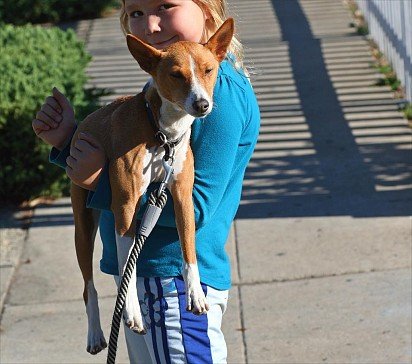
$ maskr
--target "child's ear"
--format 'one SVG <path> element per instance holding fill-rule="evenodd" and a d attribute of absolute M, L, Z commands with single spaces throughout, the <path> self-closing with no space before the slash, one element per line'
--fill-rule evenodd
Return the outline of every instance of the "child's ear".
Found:
<path fill-rule="evenodd" d="M 231 42 L 232 38 L 234 34 L 234 22 L 233 18 L 228 18 L 220 27 L 205 45 L 216 57 L 220 63 L 226 56 L 227 50 Z"/>
<path fill-rule="evenodd" d="M 142 41 L 138 38 L 131 34 L 127 34 L 127 43 L 129 50 L 132 55 L 137 61 L 142 69 L 146 72 L 150 74 L 156 67 L 162 56 L 162 52 L 147 44 Z"/>

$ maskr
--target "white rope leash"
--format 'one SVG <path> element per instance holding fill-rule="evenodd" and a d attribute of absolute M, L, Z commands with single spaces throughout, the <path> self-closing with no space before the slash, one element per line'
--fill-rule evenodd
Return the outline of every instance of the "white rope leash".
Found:
<path fill-rule="evenodd" d="M 148 205 L 143 216 L 139 231 L 126 264 L 126 267 L 120 283 L 113 316 L 108 348 L 107 364 L 114 364 L 116 359 L 117 345 L 121 320 L 129 283 L 139 255 L 147 238 L 151 232 L 160 216 L 160 214 L 167 201 L 166 186 L 173 172 L 173 167 L 170 165 L 163 159 L 163 164 L 166 174 L 158 190 L 153 191 L 150 195 Z"/>

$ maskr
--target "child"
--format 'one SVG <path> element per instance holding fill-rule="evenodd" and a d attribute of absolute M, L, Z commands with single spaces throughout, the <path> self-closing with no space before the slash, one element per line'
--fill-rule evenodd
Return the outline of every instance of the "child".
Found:
<path fill-rule="evenodd" d="M 231 284 L 229 260 L 225 251 L 226 240 L 240 201 L 242 182 L 245 170 L 257 140 L 260 116 L 255 96 L 243 69 L 241 43 L 234 37 L 227 58 L 221 63 L 214 93 L 214 110 L 204 119 L 196 119 L 192 127 L 191 144 L 195 161 L 195 178 L 193 198 L 195 208 L 197 256 L 201 280 L 210 308 L 206 315 L 196 316 L 185 310 L 184 284 L 181 275 L 182 258 L 174 218 L 172 200 L 168 202 L 155 229 L 147 240 L 137 263 L 139 301 L 148 332 L 142 337 L 125 328 L 130 363 L 225 363 L 227 355 L 226 345 L 221 329 L 222 316 L 226 309 L 229 288 Z M 89 207 L 102 209 L 99 225 L 103 246 L 102 271 L 114 275 L 118 275 L 113 216 L 110 210 L 111 194 L 103 148 L 90 135 L 81 135 L 72 149 L 69 143 L 76 125 L 73 110 L 67 99 L 57 89 L 53 89 L 53 96 L 49 96 L 33 122 L 33 128 L 38 136 L 55 147 L 51 153 L 51 160 L 64 167 L 73 182 L 89 190 Z M 121 23 L 124 33 L 131 33 L 158 49 L 162 49 L 179 40 L 205 43 L 227 17 L 225 0 L 122 0 Z"/>

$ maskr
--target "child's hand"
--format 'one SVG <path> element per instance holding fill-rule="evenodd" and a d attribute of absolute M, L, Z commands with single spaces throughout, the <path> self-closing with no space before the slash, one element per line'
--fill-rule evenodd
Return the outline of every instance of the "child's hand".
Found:
<path fill-rule="evenodd" d="M 58 89 L 54 87 L 52 92 L 52 96 L 47 97 L 39 112 L 36 114 L 36 118 L 32 122 L 32 127 L 37 136 L 47 143 L 60 150 L 62 150 L 68 142 L 76 125 L 73 108 L 68 100 Z"/>
<path fill-rule="evenodd" d="M 96 139 L 90 135 L 80 132 L 77 139 L 70 149 L 70 155 L 66 160 L 67 163 L 66 172 L 70 179 L 76 184 L 83 188 L 90 190 L 95 190 L 101 173 L 106 161 L 106 157 L 103 148 Z"/>

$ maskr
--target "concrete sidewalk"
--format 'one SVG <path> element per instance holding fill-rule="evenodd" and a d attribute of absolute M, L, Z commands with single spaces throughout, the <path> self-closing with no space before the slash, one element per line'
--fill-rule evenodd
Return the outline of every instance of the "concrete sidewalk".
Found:
<path fill-rule="evenodd" d="M 231 0 L 231 10 L 242 20 L 237 22 L 248 60 L 255 70 L 252 80 L 261 106 L 262 126 L 257 148 L 246 174 L 242 201 L 228 241 L 234 285 L 224 323 L 230 363 L 411 363 L 411 216 L 412 209 L 411 132 L 388 88 L 374 86 L 379 77 L 370 65 L 372 60 L 366 40 L 349 27 L 350 15 L 339 0 L 282 1 L 256 0 Z M 76 263 L 73 240 L 73 224 L 69 200 L 61 199 L 50 205 L 36 208 L 27 236 L 19 237 L 20 266 L 15 257 L 1 266 L 2 292 L 8 289 L 1 320 L 0 363 L 82 363 L 105 362 L 106 353 L 93 357 L 85 353 L 86 321 L 82 298 L 82 279 Z M 147 78 L 136 66 L 124 44 L 116 17 L 92 21 L 83 33 L 94 59 L 89 71 L 94 86 L 111 88 L 115 93 L 107 101 L 119 94 L 138 92 Z M 107 339 L 115 296 L 112 278 L 96 272 L 97 287 L 101 300 L 101 314 Z M 120 339 L 119 362 L 128 362 L 124 344 Z M 94 255 L 97 268 L 100 251 Z"/>

